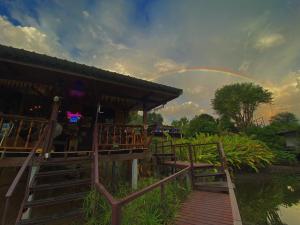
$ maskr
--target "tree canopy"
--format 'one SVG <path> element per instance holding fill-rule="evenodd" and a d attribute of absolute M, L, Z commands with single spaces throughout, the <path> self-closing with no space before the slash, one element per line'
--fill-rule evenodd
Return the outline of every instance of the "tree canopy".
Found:
<path fill-rule="evenodd" d="M 189 127 L 189 119 L 188 121 L 187 117 L 183 117 L 178 120 L 173 120 L 171 124 L 173 126 L 180 129 L 182 134 L 184 135 L 188 135 L 187 134 Z"/>
<path fill-rule="evenodd" d="M 189 125 L 188 134 L 189 136 L 193 136 L 197 134 L 197 133 L 216 134 L 218 130 L 218 126 L 216 120 L 211 115 L 207 114 L 201 114 L 197 116 L 196 116 L 192 119 L 191 120 Z"/>
<path fill-rule="evenodd" d="M 152 124 L 158 125 L 162 125 L 163 123 L 163 119 L 162 115 L 154 112 L 152 113 L 148 113 L 147 123 L 150 125 L 154 125 Z M 135 125 L 139 124 L 143 124 L 143 116 L 141 115 L 139 115 L 137 111 L 133 111 L 135 112 L 130 112 L 129 117 L 129 124 L 135 124 Z"/>
<path fill-rule="evenodd" d="M 253 116 L 254 112 L 260 104 L 265 103 L 270 103 L 272 100 L 272 93 L 258 85 L 251 83 L 235 83 L 237 84 L 226 85 L 220 89 L 215 92 L 215 96 L 212 100 L 212 104 L 215 111 L 222 117 L 228 118 L 234 122 L 237 128 L 241 130 L 251 125 L 253 121 Z"/>
<path fill-rule="evenodd" d="M 270 121 L 270 125 L 282 127 L 291 128 L 299 126 L 298 120 L 294 113 L 288 112 L 282 112 L 277 114 L 272 117 L 271 117 Z"/>

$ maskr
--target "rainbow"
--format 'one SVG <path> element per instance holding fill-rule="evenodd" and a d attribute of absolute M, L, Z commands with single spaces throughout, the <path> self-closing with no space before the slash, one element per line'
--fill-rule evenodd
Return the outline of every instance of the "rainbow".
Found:
<path fill-rule="evenodd" d="M 160 73 L 160 75 L 156 78 L 158 78 L 166 74 L 171 74 L 189 72 L 198 72 L 196 71 L 205 72 L 213 72 L 222 74 L 234 77 L 236 77 L 249 80 L 250 81 L 254 81 L 253 79 L 242 73 L 238 72 L 232 70 L 227 68 L 213 67 L 187 67 L 185 68 L 181 68 L 176 70 L 172 70 Z"/>

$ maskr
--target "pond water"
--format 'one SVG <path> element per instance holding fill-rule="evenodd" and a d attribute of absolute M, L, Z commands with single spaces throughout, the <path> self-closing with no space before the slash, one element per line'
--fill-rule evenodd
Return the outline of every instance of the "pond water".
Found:
<path fill-rule="evenodd" d="M 280 174 L 276 173 L 277 174 L 256 174 L 238 175 L 235 180 L 236 188 L 236 193 L 242 219 L 244 225 L 300 225 L 300 173 L 297 174 L 293 173 L 284 173 Z"/>

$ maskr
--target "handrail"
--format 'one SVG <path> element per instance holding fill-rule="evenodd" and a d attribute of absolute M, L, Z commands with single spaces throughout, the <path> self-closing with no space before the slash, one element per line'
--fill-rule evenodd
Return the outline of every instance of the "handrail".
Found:
<path fill-rule="evenodd" d="M 112 213 L 111 224 L 114 225 L 120 225 L 121 223 L 122 206 L 123 206 L 143 195 L 160 186 L 162 195 L 163 195 L 165 182 L 166 183 L 184 174 L 189 172 L 191 170 L 191 166 L 188 166 L 180 171 L 165 178 L 157 182 L 131 194 L 121 199 L 116 199 L 105 187 L 99 180 L 99 171 L 98 167 L 99 163 L 98 140 L 98 131 L 97 118 L 96 120 L 93 135 L 93 164 L 92 169 L 93 185 L 98 192 L 103 195 L 108 202 L 112 209 Z"/>
<path fill-rule="evenodd" d="M 136 199 L 142 195 L 145 194 L 150 191 L 156 188 L 161 185 L 166 183 L 172 180 L 173 180 L 179 176 L 180 176 L 183 174 L 188 172 L 191 168 L 191 166 L 188 166 L 183 169 L 161 180 L 140 190 L 129 195 L 120 200 L 119 201 L 120 204 L 123 205 L 128 203 Z"/>
<path fill-rule="evenodd" d="M 233 218 L 234 225 L 242 225 L 242 222 L 239 210 L 238 205 L 235 194 L 234 189 L 234 187 L 231 178 L 228 168 L 227 163 L 226 156 L 224 151 L 223 146 L 221 142 L 219 142 L 218 145 L 218 150 L 220 155 L 220 159 L 226 176 L 226 178 L 228 185 L 228 189 L 231 205 L 232 210 Z"/>
<path fill-rule="evenodd" d="M 167 147 L 173 147 L 188 146 L 186 147 L 190 146 L 194 146 L 192 147 L 199 146 L 214 145 L 218 144 L 218 142 L 211 142 L 209 143 L 205 143 L 193 144 L 185 143 L 177 144 L 161 145 L 157 145 L 158 148 Z"/>
<path fill-rule="evenodd" d="M 44 123 L 48 122 L 48 120 L 44 118 L 35 118 L 24 116 L 16 115 L 12 114 L 8 114 L 0 113 L 0 119 L 1 117 L 3 118 L 16 119 L 28 121 L 41 122 L 46 122 Z"/>
<path fill-rule="evenodd" d="M 22 165 L 13 181 L 8 190 L 5 196 L 6 200 L 5 201 L 5 205 L 2 218 L 2 225 L 5 225 L 6 223 L 6 219 L 7 211 L 9 207 L 9 201 L 12 196 L 14 193 L 16 188 L 20 181 L 23 176 L 24 173 L 27 168 L 35 155 L 37 148 L 41 145 L 42 141 L 48 133 L 50 128 L 50 126 L 47 126 L 40 137 L 38 141 L 33 148 L 30 153 L 26 158 Z M 26 187 L 26 191 L 28 190 L 28 186 Z M 29 183 L 27 183 L 27 185 L 29 185 Z M 27 177 L 30 177 L 30 173 L 29 176 Z M 29 182 L 29 178 L 28 181 Z"/>
<path fill-rule="evenodd" d="M 37 149 L 40 145 L 42 141 L 47 133 L 48 129 L 48 126 L 43 133 L 43 134 L 35 145 L 31 152 L 30 153 L 26 158 L 12 183 L 9 188 L 5 196 L 7 198 L 11 197 L 14 192 L 16 187 L 20 180 L 22 176 L 30 162 L 30 161 L 34 155 Z"/>

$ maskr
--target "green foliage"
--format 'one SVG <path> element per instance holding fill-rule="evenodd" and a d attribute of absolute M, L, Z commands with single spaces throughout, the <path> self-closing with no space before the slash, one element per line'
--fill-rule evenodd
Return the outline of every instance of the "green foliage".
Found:
<path fill-rule="evenodd" d="M 173 126 L 180 129 L 183 135 L 186 136 L 189 128 L 189 119 L 188 121 L 187 117 L 183 117 L 178 120 L 173 120 L 171 124 Z"/>
<path fill-rule="evenodd" d="M 190 121 L 188 130 L 187 131 L 187 135 L 191 137 L 192 136 L 197 135 L 195 134 L 199 133 L 216 134 L 218 131 L 218 126 L 216 121 L 211 115 L 205 114 L 201 114 L 197 116 L 196 116 Z"/>
<path fill-rule="evenodd" d="M 84 225 L 99 225 L 110 224 L 111 218 L 111 212 L 110 207 L 106 200 L 105 201 L 104 197 L 99 194 L 96 190 L 91 190 L 88 194 L 84 200 L 83 207 L 84 213 L 86 220 L 86 224 Z"/>
<path fill-rule="evenodd" d="M 237 84 L 226 85 L 220 89 L 215 92 L 215 96 L 212 103 L 214 109 L 220 116 L 224 116 L 234 121 L 236 126 L 241 130 L 251 125 L 253 118 L 253 113 L 261 103 L 268 103 L 272 101 L 272 93 L 258 85 L 251 83 L 235 83 Z"/>
<path fill-rule="evenodd" d="M 147 123 L 150 125 L 154 125 L 152 124 L 158 125 L 162 125 L 163 123 L 163 119 L 162 115 L 154 112 L 152 113 L 148 113 L 147 118 Z M 130 112 L 129 116 L 128 123 L 134 125 L 138 125 L 143 124 L 143 116 L 138 114 L 137 110 L 132 112 Z"/>
<path fill-rule="evenodd" d="M 128 124 L 134 125 L 138 125 L 143 124 L 143 117 L 140 115 L 139 115 L 137 111 L 133 111 L 129 113 Z"/>
<path fill-rule="evenodd" d="M 190 187 L 185 184 L 187 183 L 179 179 L 174 182 L 168 183 L 165 187 L 165 197 L 164 201 L 161 201 L 161 194 L 159 188 L 147 193 L 125 206 L 122 211 L 122 225 L 142 224 L 145 225 L 161 225 L 170 223 L 174 217 L 181 201 L 186 198 L 186 197 L 190 191 Z M 91 191 L 87 196 L 84 202 L 84 209 L 86 220 L 87 220 L 86 225 L 109 225 L 111 222 L 111 210 L 109 205 L 104 198 L 99 195 L 96 191 Z M 115 195 L 116 198 L 122 198 L 129 194 L 132 190 L 126 185 L 120 185 L 116 194 Z M 139 181 L 139 190 L 157 181 L 157 179 L 152 178 L 148 178 Z"/>
<path fill-rule="evenodd" d="M 279 132 L 287 130 L 292 130 L 299 129 L 299 126 L 292 113 L 280 113 L 272 117 L 270 125 L 263 127 L 255 127 L 257 126 L 250 127 L 245 130 L 245 133 L 252 138 L 262 141 L 271 149 L 275 156 L 275 163 L 284 164 L 292 164 L 296 162 L 296 152 L 287 152 L 286 150 L 285 137 L 278 135 Z"/>
<path fill-rule="evenodd" d="M 277 133 L 281 130 L 277 127 L 273 126 L 257 127 L 259 126 L 254 126 L 247 128 L 245 131 L 246 134 L 252 138 L 255 139 L 262 141 L 267 144 L 270 149 L 276 151 L 274 150 L 281 151 L 279 150 L 284 150 L 285 146 L 285 142 L 284 138 L 280 136 Z"/>
<path fill-rule="evenodd" d="M 271 164 L 274 159 L 274 155 L 267 145 L 261 141 L 252 139 L 245 135 L 225 135 L 220 137 L 216 135 L 211 135 L 199 134 L 195 137 L 190 139 L 181 139 L 174 142 L 179 143 L 203 144 L 212 143 L 220 141 L 223 143 L 224 150 L 229 164 L 229 166 L 236 168 L 249 167 L 256 171 L 260 168 L 265 166 Z M 196 161 L 201 162 L 206 162 L 213 163 L 217 165 L 219 162 L 218 153 L 215 145 L 204 145 L 195 150 L 196 154 Z M 178 150 L 177 154 L 180 160 L 188 160 L 188 153 L 187 149 L 181 149 L 183 150 Z"/>
<path fill-rule="evenodd" d="M 296 154 L 292 152 L 281 150 L 277 150 L 273 151 L 273 152 L 275 156 L 276 163 L 281 164 L 295 164 L 297 161 Z"/>
<path fill-rule="evenodd" d="M 148 113 L 147 118 L 148 124 L 151 125 L 155 124 L 156 125 L 162 125 L 163 123 L 163 119 L 162 115 L 158 113 L 152 112 L 153 113 Z"/>
<path fill-rule="evenodd" d="M 279 113 L 273 116 L 270 121 L 270 126 L 275 130 L 279 132 L 280 131 L 285 131 L 296 130 L 300 128 L 300 125 L 296 117 L 293 113 L 287 112 L 281 112 L 283 113 Z"/>

